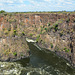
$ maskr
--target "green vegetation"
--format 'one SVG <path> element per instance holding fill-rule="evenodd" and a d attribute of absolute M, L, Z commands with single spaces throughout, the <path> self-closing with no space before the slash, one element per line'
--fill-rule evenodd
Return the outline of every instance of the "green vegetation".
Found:
<path fill-rule="evenodd" d="M 17 35 L 17 31 L 15 29 L 13 32 L 13 36 Z"/>
<path fill-rule="evenodd" d="M 57 31 L 58 29 L 58 24 L 55 24 L 54 26 L 54 30 Z"/>
<path fill-rule="evenodd" d="M 9 13 L 10 18 L 12 15 L 12 13 Z"/>
<path fill-rule="evenodd" d="M 53 48 L 53 44 L 51 42 L 51 48 Z"/>
<path fill-rule="evenodd" d="M 36 39 L 36 42 L 39 42 L 40 38 L 40 35 L 38 35 Z"/>
<path fill-rule="evenodd" d="M 11 31 L 11 28 L 8 28 L 8 31 Z"/>
<path fill-rule="evenodd" d="M 23 54 L 20 55 L 23 56 Z"/>
<path fill-rule="evenodd" d="M 23 33 L 22 31 L 22 35 L 25 35 L 24 31 Z"/>
<path fill-rule="evenodd" d="M 22 22 L 20 22 L 20 25 L 24 25 L 24 23 Z"/>
<path fill-rule="evenodd" d="M 48 26 L 50 26 L 50 23 L 48 23 Z"/>
<path fill-rule="evenodd" d="M 3 10 L 1 10 L 0 13 L 5 13 L 5 11 Z"/>
<path fill-rule="evenodd" d="M 69 18 L 65 21 L 68 23 L 69 23 L 70 19 Z"/>
<path fill-rule="evenodd" d="M 4 16 L 7 16 L 7 13 L 4 13 Z"/>
<path fill-rule="evenodd" d="M 43 27 L 41 27 L 41 33 L 43 31 Z"/>
<path fill-rule="evenodd" d="M 48 29 L 48 31 L 51 31 L 53 28 L 53 26 L 49 26 Z"/>
<path fill-rule="evenodd" d="M 45 27 L 46 33 L 48 31 L 47 27 L 46 29 Z"/>
<path fill-rule="evenodd" d="M 6 36 L 9 32 L 7 31 L 9 30 L 6 30 L 4 32 Z"/>
<path fill-rule="evenodd" d="M 16 22 L 16 19 L 11 19 L 10 18 L 9 23 Z"/>
<path fill-rule="evenodd" d="M 39 33 L 42 34 L 42 32 Z"/>
<path fill-rule="evenodd" d="M 6 49 L 5 51 L 4 49 L 4 54 L 7 55 L 9 55 L 10 49 Z"/>
<path fill-rule="evenodd" d="M 33 35 L 34 34 L 30 34 L 31 38 Z"/>
<path fill-rule="evenodd" d="M 36 27 L 35 29 L 36 33 L 38 29 Z"/>
<path fill-rule="evenodd" d="M 41 30 L 40 34 L 42 34 L 43 28 L 41 25 Z"/>
<path fill-rule="evenodd" d="M 14 34 L 16 34 L 16 30 L 14 30 Z"/>
<path fill-rule="evenodd" d="M 60 33 L 60 38 L 63 34 L 63 31 L 60 31 L 59 35 Z"/>
<path fill-rule="evenodd" d="M 9 14 L 9 15 L 13 13 L 13 14 L 17 14 L 30 13 L 35 13 L 33 14 L 38 13 L 38 14 L 43 13 L 52 13 L 57 14 L 55 13 L 59 14 L 63 13 L 61 14 L 71 14 L 75 13 L 75 11 L 70 12 L 66 11 L 37 11 L 33 12 L 29 11 L 30 12 L 13 12 Z M 2 10 L 0 12 L 3 13 L 6 11 Z M 8 13 L 8 12 L 7 11 L 7 13 Z"/>
<path fill-rule="evenodd" d="M 14 52 L 13 55 L 16 56 L 17 56 L 17 52 Z"/>
<path fill-rule="evenodd" d="M 75 19 L 73 19 L 73 22 L 75 22 Z"/>
<path fill-rule="evenodd" d="M 65 52 L 69 52 L 70 50 L 65 47 L 65 49 L 64 47 Z"/>
<path fill-rule="evenodd" d="M 56 52 L 57 50 L 58 52 L 59 48 L 56 44 L 55 49 Z"/>

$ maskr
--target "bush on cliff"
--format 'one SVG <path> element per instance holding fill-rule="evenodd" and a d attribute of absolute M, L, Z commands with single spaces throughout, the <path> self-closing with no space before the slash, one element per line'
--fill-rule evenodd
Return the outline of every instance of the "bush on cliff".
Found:
<path fill-rule="evenodd" d="M 51 42 L 51 48 L 53 48 L 53 44 Z"/>
<path fill-rule="evenodd" d="M 65 47 L 65 49 L 64 47 L 65 52 L 69 52 L 70 50 Z"/>
<path fill-rule="evenodd" d="M 5 11 L 3 10 L 1 10 L 0 13 L 5 13 Z"/>
<path fill-rule="evenodd" d="M 54 30 L 57 31 L 58 29 L 58 24 L 55 24 L 54 26 Z"/>
<path fill-rule="evenodd" d="M 50 26 L 50 23 L 48 23 L 48 26 Z"/>
<path fill-rule="evenodd" d="M 15 29 L 13 32 L 13 36 L 17 35 L 17 31 Z"/>
<path fill-rule="evenodd" d="M 36 42 L 39 42 L 40 36 L 39 34 L 36 39 Z"/>
<path fill-rule="evenodd" d="M 24 31 L 23 33 L 22 31 L 22 35 L 25 35 Z"/>
<path fill-rule="evenodd" d="M 47 33 L 47 28 L 45 28 L 45 29 Z"/>
<path fill-rule="evenodd" d="M 33 35 L 31 32 L 30 36 L 32 37 Z"/>
<path fill-rule="evenodd" d="M 13 55 L 16 56 L 17 56 L 17 52 L 14 52 Z"/>
<path fill-rule="evenodd" d="M 70 19 L 69 18 L 65 21 L 68 23 L 69 23 Z"/>
<path fill-rule="evenodd" d="M 60 31 L 59 36 L 60 34 L 60 38 L 63 34 L 63 31 Z"/>

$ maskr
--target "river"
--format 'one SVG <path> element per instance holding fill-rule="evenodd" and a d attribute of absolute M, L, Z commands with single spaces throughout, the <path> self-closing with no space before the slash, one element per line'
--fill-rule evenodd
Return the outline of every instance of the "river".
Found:
<path fill-rule="evenodd" d="M 0 75 L 75 75 L 75 69 L 73 69 L 69 63 L 64 59 L 60 57 L 59 57 L 53 53 L 45 49 L 42 49 L 40 50 L 31 43 L 27 43 L 29 44 L 29 47 L 31 51 L 30 57 L 28 58 L 22 59 L 16 62 L 0 62 Z"/>

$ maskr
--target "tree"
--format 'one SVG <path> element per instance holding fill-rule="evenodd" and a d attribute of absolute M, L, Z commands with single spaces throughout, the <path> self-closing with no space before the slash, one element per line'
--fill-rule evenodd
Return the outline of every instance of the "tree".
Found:
<path fill-rule="evenodd" d="M 1 10 L 0 13 L 5 13 L 5 11 L 3 10 Z"/>

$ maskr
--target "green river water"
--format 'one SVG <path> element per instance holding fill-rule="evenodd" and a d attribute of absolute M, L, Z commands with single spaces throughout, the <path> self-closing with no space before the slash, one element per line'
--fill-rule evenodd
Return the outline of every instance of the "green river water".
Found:
<path fill-rule="evenodd" d="M 40 50 L 31 43 L 27 43 L 29 44 L 30 51 L 31 49 L 31 54 L 29 58 L 27 58 L 20 60 L 16 62 L 0 62 L 0 75 L 75 75 L 75 69 L 73 69 L 69 63 L 65 60 L 64 59 L 57 56 L 53 53 L 45 49 L 42 49 Z"/>

